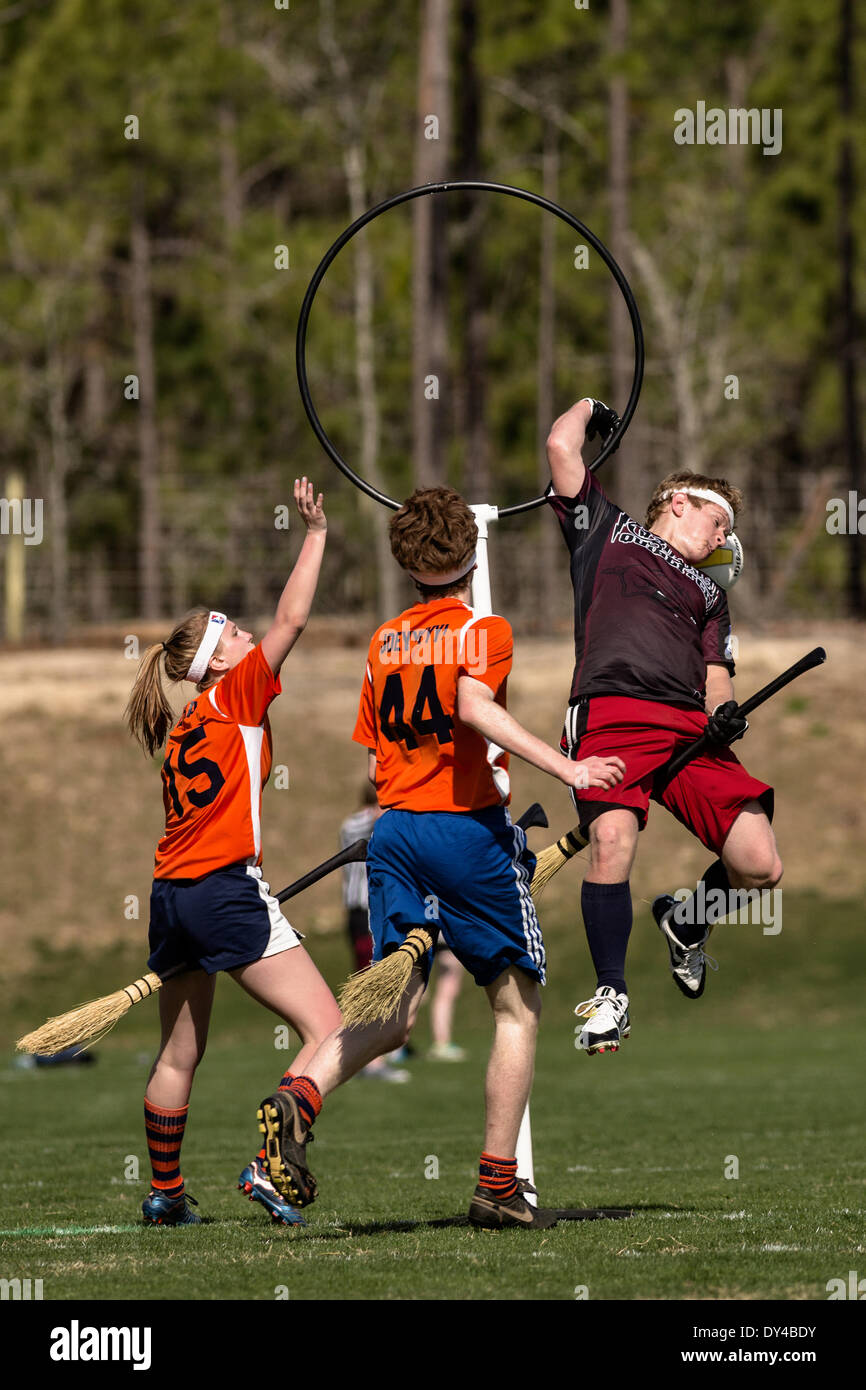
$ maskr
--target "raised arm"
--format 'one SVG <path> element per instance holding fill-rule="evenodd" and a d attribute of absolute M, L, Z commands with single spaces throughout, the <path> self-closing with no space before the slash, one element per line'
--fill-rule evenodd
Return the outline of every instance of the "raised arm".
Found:
<path fill-rule="evenodd" d="M 321 493 L 315 498 L 312 484 L 305 477 L 294 482 L 294 496 L 296 505 L 305 525 L 307 534 L 297 560 L 280 598 L 273 622 L 261 642 L 262 651 L 272 671 L 277 675 L 284 660 L 305 628 L 316 591 L 326 541 L 327 523 L 323 508 L 323 497 Z"/>
<path fill-rule="evenodd" d="M 591 400 L 581 399 L 554 422 L 546 442 L 547 454 L 555 493 L 563 497 L 574 497 L 579 493 L 584 481 L 586 470 L 582 457 L 582 449 L 586 434 L 586 430 L 593 408 Z"/>
<path fill-rule="evenodd" d="M 571 761 L 528 731 L 495 700 L 493 691 L 484 683 L 467 676 L 461 676 L 458 681 L 457 713 L 461 721 L 501 748 L 521 758 L 570 787 L 583 788 L 591 786 L 612 787 L 622 780 L 625 764 L 617 757 L 593 757 L 581 762 Z"/>

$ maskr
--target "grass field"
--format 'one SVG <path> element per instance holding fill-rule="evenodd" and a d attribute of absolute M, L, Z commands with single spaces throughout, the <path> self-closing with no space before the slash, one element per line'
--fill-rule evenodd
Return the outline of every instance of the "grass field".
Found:
<path fill-rule="evenodd" d="M 711 946 L 721 965 L 700 1002 L 683 1000 L 670 981 L 666 952 L 643 901 L 657 891 L 694 884 L 708 857 L 671 819 L 653 812 L 631 880 L 637 913 L 629 960 L 633 1034 L 618 1056 L 590 1059 L 574 1050 L 574 1006 L 594 985 L 578 911 L 581 860 L 562 871 L 541 901 L 550 966 L 532 1107 L 537 1179 L 543 1204 L 628 1209 L 630 1218 L 565 1224 L 547 1232 L 475 1233 L 464 1224 L 482 1137 L 482 1081 L 490 1030 L 484 998 L 469 984 L 459 1002 L 456 1033 L 471 1057 L 455 1067 L 412 1061 L 410 1084 L 392 1088 L 357 1079 L 326 1102 L 312 1154 L 321 1194 L 303 1231 L 276 1228 L 236 1190 L 237 1175 L 256 1149 L 255 1106 L 275 1085 L 290 1055 L 273 1047 L 275 1022 L 223 978 L 218 987 L 210 1045 L 196 1082 L 183 1154 L 183 1172 L 207 1224 L 166 1232 L 137 1225 L 149 1177 L 140 1104 L 157 1036 L 156 1003 L 141 1004 L 96 1050 L 93 1067 L 23 1070 L 13 1065 L 14 1038 L 47 1017 L 137 977 L 144 963 L 151 851 L 162 827 L 158 769 L 136 753 L 120 723 L 134 668 L 116 651 L 25 652 L 0 657 L 0 778 L 5 789 L 0 948 L 4 1008 L 0 1028 L 0 1279 L 41 1279 L 48 1300 L 392 1300 L 552 1300 L 664 1300 L 803 1300 L 826 1301 L 828 1280 L 866 1275 L 862 978 L 866 864 L 860 767 L 866 739 L 860 708 L 866 653 L 859 627 L 818 632 L 741 636 L 740 691 L 750 692 L 821 640 L 829 663 L 757 715 L 742 748 L 748 767 L 777 787 L 777 829 L 785 865 L 782 931 L 733 924 L 717 929 Z M 362 639 L 317 646 L 316 623 L 283 671 L 284 696 L 274 705 L 275 763 L 290 765 L 289 786 L 266 788 L 263 815 L 265 869 L 277 889 L 335 850 L 338 822 L 354 806 L 364 758 L 349 742 L 363 660 Z M 552 742 L 558 737 L 572 653 L 565 639 L 520 641 L 508 701 L 518 718 Z M 340 984 L 350 966 L 335 879 L 297 898 L 290 913 L 331 984 Z M 531 833 L 537 849 L 574 820 L 558 787 L 522 766 L 514 771 L 517 810 L 538 798 L 547 807 L 552 830 Z M 430 1026 L 422 1013 L 419 1042 L 423 1051 Z"/>
<path fill-rule="evenodd" d="M 481 1136 L 483 1067 L 488 1038 L 486 1004 L 469 985 L 458 1007 L 458 1034 L 472 1054 L 465 1064 L 442 1067 L 415 1059 L 409 1085 L 388 1087 L 358 1078 L 330 1099 L 317 1125 L 313 1164 L 321 1194 L 301 1231 L 272 1228 L 265 1213 L 235 1190 L 236 1177 L 256 1148 L 255 1105 L 278 1079 L 288 1055 L 274 1048 L 274 1022 L 225 979 L 220 981 L 209 1050 L 197 1079 L 183 1154 L 183 1173 L 206 1221 L 201 1229 L 153 1230 L 137 1225 L 148 1176 L 140 1103 L 155 1039 L 156 1005 L 140 1005 L 99 1048 L 92 1067 L 22 1070 L 9 1062 L 0 1079 L 4 1120 L 0 1256 L 4 1278 L 41 1278 L 48 1299 L 441 1300 L 827 1299 L 827 1281 L 865 1266 L 862 1059 L 866 1034 L 860 1003 L 861 906 L 787 894 L 782 933 L 764 937 L 759 926 L 731 924 L 717 930 L 712 943 L 722 966 L 699 1003 L 683 1000 L 668 978 L 665 948 L 646 914 L 637 918 L 631 952 L 632 1036 L 618 1056 L 590 1059 L 574 1050 L 572 1008 L 590 986 L 585 948 L 565 917 L 551 918 L 548 935 L 555 941 L 532 1107 L 538 1185 L 544 1205 L 630 1209 L 629 1219 L 568 1223 L 546 1232 L 480 1233 L 461 1221 L 473 1188 Z M 95 959 L 42 949 L 40 972 L 23 979 L 5 1025 L 13 1031 L 139 973 L 141 954 L 116 948 Z M 315 954 L 334 984 L 345 974 L 346 953 L 340 937 L 315 942 Z M 421 1014 L 419 1044 L 430 1026 Z M 141 1178 L 127 1180 L 134 1158 Z"/>

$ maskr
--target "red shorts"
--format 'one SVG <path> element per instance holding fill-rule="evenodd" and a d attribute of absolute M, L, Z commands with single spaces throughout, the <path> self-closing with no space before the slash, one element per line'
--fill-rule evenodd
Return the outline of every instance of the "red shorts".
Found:
<path fill-rule="evenodd" d="M 734 822 L 748 800 L 758 800 L 770 820 L 773 813 L 773 788 L 749 775 L 727 746 L 695 758 L 665 788 L 663 771 L 675 755 L 704 732 L 707 716 L 700 710 L 617 696 L 593 696 L 578 702 L 568 708 L 561 744 L 562 752 L 575 761 L 594 756 L 620 756 L 627 767 L 623 781 L 611 789 L 592 788 L 571 792 L 582 831 L 607 810 L 622 807 L 635 811 L 641 831 L 646 825 L 650 799 L 662 804 L 711 851 L 719 855 Z"/>

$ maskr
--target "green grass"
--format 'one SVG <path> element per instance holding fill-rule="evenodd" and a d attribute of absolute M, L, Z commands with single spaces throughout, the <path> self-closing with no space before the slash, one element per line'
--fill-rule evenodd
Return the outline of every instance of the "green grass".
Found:
<path fill-rule="evenodd" d="M 489 1032 L 484 999 L 468 985 L 458 1005 L 458 1039 L 470 1048 L 469 1062 L 448 1067 L 412 1061 L 412 1082 L 398 1088 L 357 1079 L 327 1101 L 311 1156 L 321 1194 L 302 1231 L 278 1229 L 234 1188 L 238 1173 L 257 1147 L 254 1108 L 281 1073 L 287 1054 L 273 1049 L 273 1020 L 225 980 L 220 981 L 208 1053 L 196 1080 L 183 1156 L 184 1173 L 207 1224 L 197 1229 L 155 1231 L 136 1225 L 148 1177 L 140 1103 L 155 1038 L 155 1005 L 140 1005 L 99 1048 L 95 1066 L 27 1071 L 9 1066 L 0 1076 L 3 1114 L 0 1270 L 5 1278 L 43 1278 L 45 1299 L 204 1299 L 291 1300 L 516 1299 L 570 1301 L 584 1285 L 590 1299 L 826 1299 L 826 1281 L 865 1266 L 862 1061 L 866 1032 L 860 1010 L 861 906 L 785 896 L 783 931 L 767 938 L 756 925 L 719 928 L 712 943 L 722 966 L 699 1003 L 683 1000 L 668 979 L 664 947 L 646 917 L 637 921 L 630 956 L 633 1034 L 618 1056 L 589 1059 L 574 1050 L 572 1007 L 591 985 L 585 949 L 571 922 L 547 924 L 552 961 L 532 1104 L 537 1180 L 545 1205 L 631 1209 L 629 1219 L 570 1223 L 545 1232 L 480 1233 L 460 1222 L 471 1194 L 482 1133 L 483 1071 Z M 138 973 L 140 958 L 120 952 L 96 962 L 71 955 L 43 956 L 39 976 L 22 981 L 8 1015 L 16 1030 Z M 311 944 L 335 984 L 346 967 L 343 941 L 332 937 Z M 130 1155 L 139 1159 L 141 1180 L 125 1180 Z M 431 1155 L 438 1161 L 438 1179 L 424 1177 Z"/>

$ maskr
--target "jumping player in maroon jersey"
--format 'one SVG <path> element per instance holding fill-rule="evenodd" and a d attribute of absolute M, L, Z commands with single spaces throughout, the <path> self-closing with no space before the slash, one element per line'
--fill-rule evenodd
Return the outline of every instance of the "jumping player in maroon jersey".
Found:
<path fill-rule="evenodd" d="M 582 462 L 584 440 L 611 433 L 617 418 L 604 403 L 582 398 L 554 423 L 546 443 L 553 484 L 547 494 L 569 549 L 575 601 L 575 668 L 561 747 L 568 758 L 583 758 L 613 746 L 626 762 L 626 777 L 612 788 L 571 791 L 582 831 L 589 834 L 591 863 L 582 888 L 582 912 L 597 979 L 596 995 L 575 1010 L 586 1022 L 577 1045 L 591 1054 L 616 1049 L 630 1030 L 624 961 L 633 918 L 629 881 L 639 831 L 645 827 L 650 799 L 661 803 L 717 856 L 703 876 L 704 889 L 691 904 L 706 904 L 710 889 L 768 889 L 777 884 L 783 871 L 771 825 L 773 790 L 749 775 L 728 748 L 748 727 L 732 702 L 734 666 L 725 591 L 695 566 L 722 544 L 734 525 L 743 495 L 726 481 L 680 471 L 670 475 L 655 488 L 644 526 L 618 509 Z M 698 998 L 704 990 L 707 960 L 703 948 L 713 923 L 725 911 L 693 910 L 664 894 L 652 908 L 667 943 L 675 983 L 688 998 Z M 665 785 L 664 770 L 675 754 L 706 731 L 716 746 Z"/>

